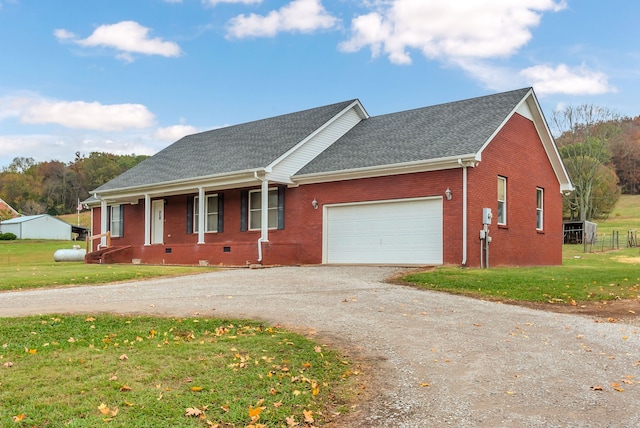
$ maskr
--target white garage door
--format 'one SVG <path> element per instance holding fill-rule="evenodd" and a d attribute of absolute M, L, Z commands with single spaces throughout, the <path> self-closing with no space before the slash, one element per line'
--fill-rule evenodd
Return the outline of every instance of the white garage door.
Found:
<path fill-rule="evenodd" d="M 443 240 L 442 225 L 442 199 L 415 199 L 327 206 L 324 221 L 324 262 L 340 264 L 352 263 L 357 264 L 442 264 L 442 244 Z"/>

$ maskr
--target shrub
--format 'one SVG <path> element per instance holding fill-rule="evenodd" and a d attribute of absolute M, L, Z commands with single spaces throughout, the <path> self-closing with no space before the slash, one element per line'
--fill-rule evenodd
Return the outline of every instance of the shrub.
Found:
<path fill-rule="evenodd" d="M 0 240 L 16 240 L 17 238 L 17 237 L 14 233 L 8 232 L 4 233 L 0 233 Z"/>

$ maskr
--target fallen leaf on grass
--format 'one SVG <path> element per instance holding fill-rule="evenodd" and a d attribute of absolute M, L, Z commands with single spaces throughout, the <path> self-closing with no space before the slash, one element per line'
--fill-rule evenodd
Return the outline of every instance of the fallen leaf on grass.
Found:
<path fill-rule="evenodd" d="M 255 409 L 251 404 L 249 407 L 249 416 L 252 422 L 252 423 L 257 421 L 260 417 L 260 414 L 263 409 L 262 404 L 264 403 L 264 399 L 262 399 L 257 402 Z"/>
<path fill-rule="evenodd" d="M 22 413 L 18 415 L 12 417 L 13 421 L 17 423 L 23 421 L 26 417 L 26 415 Z"/>
<path fill-rule="evenodd" d="M 187 417 L 200 417 L 203 413 L 200 409 L 196 408 L 188 407 L 190 408 L 186 408 L 185 415 Z"/>
<path fill-rule="evenodd" d="M 294 417 L 292 416 L 288 417 L 286 417 L 286 420 L 288 427 L 294 427 L 299 425 L 299 423 L 295 421 Z"/>
<path fill-rule="evenodd" d="M 125 384 L 126 385 L 122 385 L 121 389 L 120 387 L 120 392 L 127 392 L 131 391 L 132 388 Z"/>
<path fill-rule="evenodd" d="M 198 386 L 194 386 L 189 389 L 194 392 L 199 392 L 203 390 L 203 388 Z"/>
<path fill-rule="evenodd" d="M 7 362 L 3 363 L 2 367 L 5 368 L 9 368 L 13 367 L 14 363 L 9 361 L 10 362 Z"/>
<path fill-rule="evenodd" d="M 110 409 L 106 404 L 102 403 L 98 406 L 98 409 L 102 415 L 115 417 L 118 413 L 118 409 L 116 406 L 114 409 Z"/>
<path fill-rule="evenodd" d="M 128 360 L 128 356 L 126 354 L 122 354 L 119 358 L 119 360 L 123 361 Z"/>
<path fill-rule="evenodd" d="M 303 410 L 304 419 L 305 423 L 314 423 L 313 412 L 312 410 Z"/>

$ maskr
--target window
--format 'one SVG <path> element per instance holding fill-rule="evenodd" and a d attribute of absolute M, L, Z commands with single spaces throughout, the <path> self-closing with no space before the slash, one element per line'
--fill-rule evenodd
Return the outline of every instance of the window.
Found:
<path fill-rule="evenodd" d="M 249 191 L 248 197 L 249 201 L 249 230 L 257 230 L 261 229 L 261 212 L 262 196 L 260 190 Z M 268 194 L 268 228 L 273 229 L 278 228 L 278 188 L 269 189 Z"/>
<path fill-rule="evenodd" d="M 204 209 L 205 218 L 204 231 L 207 232 L 218 232 L 219 216 L 219 198 L 217 194 L 207 195 L 205 197 L 206 202 Z M 193 219 L 193 232 L 197 234 L 199 223 L 199 196 L 194 196 Z"/>
<path fill-rule="evenodd" d="M 506 203 L 507 191 L 507 179 L 504 177 L 498 176 L 497 186 L 498 212 L 497 217 L 497 221 L 498 225 L 506 225 L 507 221 L 507 207 Z"/>
<path fill-rule="evenodd" d="M 123 236 L 124 214 L 124 205 L 113 205 L 109 207 L 108 213 L 109 217 L 109 225 L 108 229 L 110 232 L 112 237 L 119 237 Z"/>
<path fill-rule="evenodd" d="M 544 202 L 544 190 L 541 188 L 536 188 L 536 229 L 539 231 L 543 230 Z"/>

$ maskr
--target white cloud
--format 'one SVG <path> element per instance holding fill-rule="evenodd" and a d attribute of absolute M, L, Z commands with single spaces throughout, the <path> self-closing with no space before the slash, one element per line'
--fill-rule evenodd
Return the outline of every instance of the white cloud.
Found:
<path fill-rule="evenodd" d="M 518 73 L 509 68 L 496 66 L 485 60 L 471 59 L 456 59 L 451 61 L 452 64 L 462 69 L 489 89 L 499 91 L 510 90 L 517 86 L 526 86 L 527 84 Z"/>
<path fill-rule="evenodd" d="M 604 73 L 590 70 L 584 65 L 577 67 L 571 67 L 565 64 L 560 64 L 554 67 L 549 65 L 538 65 L 519 70 L 514 70 L 506 67 L 496 66 L 485 60 L 457 60 L 453 63 L 484 84 L 487 88 L 498 91 L 502 91 L 512 89 L 516 86 L 532 86 L 538 95 L 542 96 L 554 94 L 575 95 L 593 95 L 616 92 L 616 88 L 608 82 L 608 76 Z"/>
<path fill-rule="evenodd" d="M 32 96 L 8 96 L 0 99 L 0 119 L 17 117 L 21 123 L 38 124 L 56 124 L 73 129 L 83 129 L 105 131 L 120 131 L 128 129 L 138 129 L 152 127 L 155 122 L 155 116 L 142 104 L 119 104 L 105 105 L 95 102 L 50 100 Z"/>
<path fill-rule="evenodd" d="M 257 4 L 262 3 L 262 0 L 202 0 L 202 3 L 207 5 L 214 6 L 218 4 L 224 3 L 237 4 Z"/>
<path fill-rule="evenodd" d="M 617 91 L 615 87 L 609 84 L 606 74 L 599 72 L 592 71 L 583 66 L 572 68 L 564 64 L 560 64 L 556 68 L 546 65 L 537 65 L 520 71 L 520 75 L 530 83 L 539 95 L 552 94 L 580 95 L 585 94 L 592 95 L 608 93 Z"/>
<path fill-rule="evenodd" d="M 469 58 L 485 58 L 506 57 L 512 55 L 531 39 L 531 29 L 539 24 L 542 13 L 549 11 L 559 11 L 566 7 L 565 1 L 547 0 L 497 0 L 486 2 L 472 0 L 444 2 L 440 0 L 379 0 L 372 2 L 375 10 L 370 13 L 352 19 L 352 34 L 350 39 L 340 44 L 340 50 L 347 52 L 356 52 L 366 47 L 370 47 L 373 58 L 383 54 L 387 56 L 391 62 L 398 64 L 410 64 L 412 60 L 408 50 L 414 49 L 420 50 L 426 57 L 434 59 Z"/>
<path fill-rule="evenodd" d="M 106 135 L 99 133 L 80 134 L 75 133 L 71 134 L 39 134 L 17 135 L 0 135 L 0 168 L 9 165 L 15 157 L 32 157 L 38 162 L 54 160 L 69 162 L 73 160 L 76 152 L 87 155 L 93 152 L 106 152 L 121 155 L 153 155 L 166 146 L 150 140 L 144 135 L 134 134 Z"/>
<path fill-rule="evenodd" d="M 83 101 L 43 101 L 29 106 L 22 114 L 21 121 L 25 123 L 38 124 L 53 123 L 74 129 L 88 129 L 108 131 L 120 131 L 126 129 L 151 127 L 154 122 L 154 115 L 144 106 L 140 104 L 123 104 L 105 105 L 95 102 L 88 103 Z"/>
<path fill-rule="evenodd" d="M 113 48 L 120 52 L 117 57 L 128 61 L 134 60 L 131 54 L 135 53 L 149 55 L 159 55 L 167 57 L 175 57 L 181 55 L 181 50 L 178 44 L 173 42 L 164 41 L 160 38 L 149 38 L 150 29 L 139 24 L 133 21 L 123 21 L 115 24 L 105 25 L 99 26 L 90 36 L 84 39 L 80 39 L 74 34 L 64 29 L 58 29 L 54 31 L 54 35 L 61 41 L 72 41 L 77 44 L 86 47 L 104 47 Z"/>
<path fill-rule="evenodd" d="M 176 141 L 185 136 L 193 134 L 198 132 L 197 128 L 189 125 L 175 125 L 167 127 L 158 128 L 153 137 L 157 139 L 171 141 Z"/>
<path fill-rule="evenodd" d="M 55 37 L 59 40 L 61 41 L 70 40 L 77 38 L 75 34 L 64 29 L 56 29 L 54 32 Z"/>
<path fill-rule="evenodd" d="M 254 14 L 240 15 L 230 20 L 227 34 L 227 38 L 262 37 L 272 37 L 281 32 L 296 32 L 309 33 L 321 29 L 328 29 L 333 27 L 337 24 L 338 20 L 327 12 L 319 0 L 295 0 L 279 9 L 272 11 L 265 16 Z"/>

